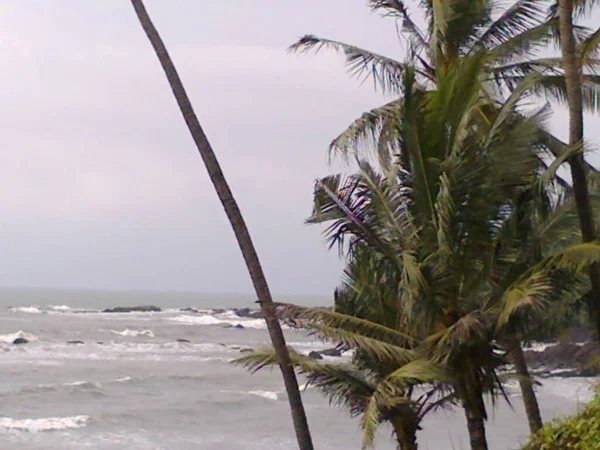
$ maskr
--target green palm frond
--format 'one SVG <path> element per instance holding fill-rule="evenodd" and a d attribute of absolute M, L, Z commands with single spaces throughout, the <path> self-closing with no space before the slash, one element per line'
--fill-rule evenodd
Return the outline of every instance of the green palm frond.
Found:
<path fill-rule="evenodd" d="M 418 343 L 417 339 L 410 335 L 378 324 L 370 321 L 320 308 L 311 308 L 288 304 L 281 303 L 277 303 L 278 316 L 284 321 L 288 321 L 301 327 L 305 324 L 308 326 L 320 325 L 322 326 L 358 334 L 364 337 L 373 339 L 392 346 L 409 349 L 413 347 Z"/>
<path fill-rule="evenodd" d="M 332 141 L 330 145 L 330 157 L 338 154 L 347 161 L 349 155 L 356 154 L 361 147 L 372 148 L 377 149 L 382 132 L 387 124 L 400 123 L 402 115 L 401 107 L 404 102 L 401 100 L 394 100 L 382 106 L 373 109 L 362 114 L 360 118 L 356 119 L 347 129 Z M 393 141 L 394 136 L 387 136 L 389 141 Z"/>
<path fill-rule="evenodd" d="M 399 93 L 401 89 L 401 85 L 402 75 L 405 69 L 405 65 L 393 59 L 347 44 L 337 41 L 322 38 L 312 35 L 305 35 L 289 48 L 294 52 L 300 52 L 319 51 L 323 49 L 332 49 L 335 51 L 344 53 L 349 74 L 354 77 L 364 80 L 372 78 L 375 88 L 379 88 L 385 93 Z"/>
<path fill-rule="evenodd" d="M 566 85 L 564 77 L 555 75 L 547 75 L 542 77 L 534 88 L 537 95 L 548 100 L 555 101 L 562 105 L 567 105 L 567 99 Z M 600 75 L 581 74 L 583 104 L 584 110 L 595 113 L 600 112 Z"/>
<path fill-rule="evenodd" d="M 482 46 L 489 49 L 509 42 L 517 36 L 544 22 L 546 18 L 547 4 L 547 0 L 520 0 L 516 2 L 497 18 L 477 40 L 476 46 Z"/>

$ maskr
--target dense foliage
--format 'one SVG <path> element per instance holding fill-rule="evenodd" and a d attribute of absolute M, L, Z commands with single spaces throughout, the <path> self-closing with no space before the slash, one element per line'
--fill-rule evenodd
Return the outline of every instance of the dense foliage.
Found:
<path fill-rule="evenodd" d="M 531 438 L 530 442 L 522 450 L 565 450 L 569 449 L 588 450 L 596 450 L 600 448 L 600 390 L 596 388 L 596 398 L 591 402 L 579 413 L 575 416 L 556 421 L 547 425 Z"/>

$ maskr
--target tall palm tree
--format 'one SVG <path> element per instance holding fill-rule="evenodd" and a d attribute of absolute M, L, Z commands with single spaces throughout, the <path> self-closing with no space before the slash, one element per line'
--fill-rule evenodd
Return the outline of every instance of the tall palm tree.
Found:
<path fill-rule="evenodd" d="M 584 130 L 582 80 L 583 75 L 581 70 L 587 55 L 577 47 L 574 34 L 573 13 L 575 3 L 579 3 L 578 8 L 591 7 L 593 2 L 591 1 L 558 0 L 558 13 L 560 28 L 562 59 L 569 113 L 569 146 L 584 148 Z M 579 216 L 582 238 L 584 242 L 592 241 L 596 236 L 593 213 L 591 206 L 582 153 L 578 152 L 569 159 L 574 192 Z M 591 321 L 596 327 L 598 338 L 600 340 L 600 268 L 593 265 L 590 271 L 591 293 L 588 301 Z M 588 45 L 600 43 L 600 28 L 590 37 L 594 40 L 588 41 Z"/>
<path fill-rule="evenodd" d="M 291 409 L 294 426 L 300 450 L 313 450 L 313 445 L 299 387 L 282 330 L 275 313 L 272 297 L 255 248 L 240 210 L 235 200 L 212 148 L 197 118 L 180 78 L 164 44 L 150 18 L 141 0 L 131 0 L 138 18 L 162 66 L 191 135 L 203 160 L 212 182 L 227 215 L 234 232 L 254 286 L 266 322 L 273 347 L 276 351 Z"/>
<path fill-rule="evenodd" d="M 519 0 L 503 10 L 499 2 L 479 0 L 420 1 L 427 24 L 426 30 L 418 28 L 403 0 L 368 0 L 371 7 L 402 22 L 402 35 L 408 39 L 410 62 L 416 66 L 416 81 L 425 87 L 435 85 L 437 74 L 447 70 L 460 58 L 477 56 L 486 58 L 484 88 L 493 96 L 503 96 L 532 72 L 539 74 L 534 87 L 535 93 L 548 99 L 565 102 L 566 90 L 560 58 L 539 57 L 539 52 L 558 40 L 558 20 L 555 14 L 548 18 L 547 13 L 548 3 L 542 0 Z M 398 118 L 396 112 L 402 101 L 402 76 L 406 69 L 406 64 L 378 54 L 344 43 L 307 35 L 291 47 L 294 51 L 328 48 L 344 52 L 350 74 L 361 77 L 372 77 L 376 87 L 399 98 L 365 113 L 330 144 L 332 154 L 350 155 L 370 147 L 376 150 L 384 149 L 398 139 L 398 128 L 394 123 Z M 583 67 L 587 72 L 581 76 L 584 89 L 584 106 L 597 111 L 600 104 L 600 78 L 594 73 L 600 66 L 600 61 L 595 56 L 600 40 L 598 34 L 578 25 L 575 29 Z M 568 146 L 540 127 L 539 145 L 544 146 L 564 163 L 566 154 L 572 154 Z M 531 431 L 537 431 L 541 422 L 536 402 L 527 402 L 532 408 L 530 416 Z M 529 380 L 525 365 L 519 364 L 522 359 L 522 352 L 514 350 L 511 356 L 519 370 L 521 380 Z M 536 400 L 530 381 L 523 381 L 522 388 L 528 391 L 523 398 Z M 583 161 L 585 170 L 595 172 L 594 168 Z M 566 181 L 558 179 L 566 186 Z"/>
<path fill-rule="evenodd" d="M 331 242 L 344 246 L 368 245 L 381 254 L 398 280 L 396 302 L 395 326 L 422 339 L 421 352 L 428 361 L 443 367 L 452 383 L 453 389 L 466 414 L 473 449 L 487 449 L 484 423 L 487 417 L 482 395 L 497 385 L 497 370 L 503 363 L 496 353 L 490 326 L 490 315 L 511 284 L 498 291 L 494 274 L 505 268 L 515 252 L 499 252 L 499 238 L 517 213 L 515 205 L 519 196 L 537 180 L 535 174 L 543 165 L 536 150 L 540 115 L 516 119 L 515 107 L 534 85 L 535 79 L 522 81 L 507 101 L 500 104 L 486 94 L 481 85 L 481 70 L 486 61 L 482 55 L 458 59 L 453 66 L 436 74 L 436 89 L 425 92 L 415 81 L 417 73 L 408 67 L 404 72 L 401 99 L 386 106 L 385 116 L 391 119 L 381 127 L 383 133 L 395 133 L 396 139 L 377 148 L 378 166 L 374 167 L 363 159 L 358 159 L 359 172 L 349 177 L 331 176 L 317 182 L 312 223 L 330 223 L 327 232 Z"/>

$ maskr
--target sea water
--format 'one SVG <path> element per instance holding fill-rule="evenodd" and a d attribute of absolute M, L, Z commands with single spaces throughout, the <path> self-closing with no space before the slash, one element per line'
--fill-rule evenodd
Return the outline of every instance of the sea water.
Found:
<path fill-rule="evenodd" d="M 0 449 L 7 449 L 260 449 L 297 449 L 287 401 L 278 369 L 252 374 L 230 363 L 243 349 L 268 347 L 268 337 L 263 320 L 239 317 L 227 308 L 255 306 L 253 295 L 172 293 L 71 291 L 39 289 L 1 289 L 0 297 Z M 302 393 L 316 449 L 359 449 L 361 445 L 360 423 L 310 387 Z M 538 390 L 544 419 L 573 413 L 592 397 L 593 378 L 556 378 L 543 379 Z M 502 401 L 489 411 L 488 436 L 491 450 L 518 448 L 527 436 L 527 422 L 515 384 L 509 383 L 512 407 Z M 432 413 L 425 421 L 419 435 L 420 448 L 433 450 L 468 449 L 468 438 L 462 410 Z M 300 332 L 285 329 L 289 345 L 303 353 L 331 347 Z M 163 308 L 162 312 L 140 313 L 101 313 L 103 308 L 153 304 Z M 390 430 L 383 426 L 375 442 L 378 449 L 395 449 Z M 279 297 L 280 301 L 326 306 L 331 301 L 325 298 Z M 22 345 L 11 344 L 18 337 L 30 341 Z"/>

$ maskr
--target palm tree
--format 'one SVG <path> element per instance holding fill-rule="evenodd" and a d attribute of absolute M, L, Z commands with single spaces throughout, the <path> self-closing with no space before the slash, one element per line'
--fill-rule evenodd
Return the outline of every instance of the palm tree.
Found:
<path fill-rule="evenodd" d="M 583 75 L 581 69 L 585 62 L 586 54 L 577 45 L 575 40 L 573 18 L 574 0 L 558 0 L 558 5 L 562 58 L 569 112 L 569 146 L 583 148 L 584 138 L 584 132 L 582 79 Z M 578 152 L 569 159 L 574 191 L 579 217 L 582 238 L 584 242 L 592 241 L 596 236 L 593 213 L 591 206 L 582 154 Z M 600 340 L 600 268 L 593 265 L 590 270 L 591 294 L 588 302 L 591 320 L 596 326 L 598 338 Z M 600 41 L 600 27 L 587 42 L 588 47 L 597 46 Z M 579 8 L 591 7 L 592 1 L 579 1 Z"/>
<path fill-rule="evenodd" d="M 297 380 L 279 321 L 276 316 L 272 297 L 257 254 L 241 212 L 235 200 L 212 148 L 199 122 L 173 63 L 141 0 L 131 0 L 138 18 L 159 59 L 189 130 L 201 156 L 217 193 L 233 229 L 254 286 L 266 322 L 273 347 L 277 355 L 289 401 L 298 444 L 301 450 L 313 450 L 313 445 Z"/>
<path fill-rule="evenodd" d="M 485 57 L 486 89 L 493 97 L 502 96 L 533 72 L 539 74 L 534 87 L 535 93 L 550 100 L 566 101 L 566 91 L 560 58 L 539 57 L 538 53 L 558 38 L 558 21 L 555 15 L 547 17 L 547 2 L 532 0 L 520 0 L 502 11 L 497 2 L 483 1 L 453 0 L 445 2 L 429 1 L 421 2 L 428 28 L 424 31 L 417 26 L 404 2 L 400 0 L 368 0 L 371 7 L 402 22 L 402 35 L 408 38 L 410 63 L 416 65 L 416 82 L 425 87 L 436 86 L 438 73 L 448 70 L 458 60 L 466 56 Z M 345 43 L 306 35 L 290 48 L 296 51 L 330 48 L 344 52 L 350 74 L 361 77 L 372 77 L 376 87 L 399 98 L 364 114 L 330 144 L 330 150 L 346 157 L 367 148 L 384 149 L 398 139 L 398 127 L 394 124 L 398 119 L 396 112 L 402 101 L 402 80 L 407 64 Z M 578 50 L 582 57 L 582 65 L 588 72 L 582 75 L 586 108 L 597 110 L 600 103 L 600 78 L 593 73 L 600 65 L 600 61 L 594 56 L 600 40 L 597 32 L 593 33 L 580 25 L 574 29 L 579 41 Z M 538 144 L 546 147 L 554 156 L 564 162 L 566 154 L 572 154 L 568 146 L 540 127 Z M 539 410 L 536 405 L 530 413 L 531 430 L 536 432 L 540 425 Z M 522 355 L 510 352 L 523 380 L 528 380 L 527 368 L 519 363 Z M 533 389 L 527 381 L 521 386 L 528 391 L 523 398 L 535 399 Z M 596 172 L 594 168 L 583 161 L 585 170 Z M 559 178 L 564 187 L 568 184 Z M 530 406 L 537 402 L 529 402 Z"/>
<path fill-rule="evenodd" d="M 540 114 L 516 120 L 515 106 L 532 87 L 535 80 L 521 82 L 508 100 L 500 105 L 484 93 L 479 77 L 486 58 L 476 56 L 458 59 L 453 67 L 436 75 L 436 90 L 425 91 L 415 82 L 416 72 L 407 67 L 404 72 L 401 100 L 385 106 L 389 127 L 382 126 L 382 132 L 395 133 L 396 139 L 378 147 L 378 168 L 358 158 L 359 173 L 345 178 L 337 174 L 318 181 L 315 193 L 315 211 L 308 223 L 330 223 L 327 232 L 332 243 L 353 249 L 358 245 L 367 245 L 380 253 L 397 279 L 394 319 L 400 330 L 421 339 L 420 352 L 427 361 L 444 368 L 457 399 L 465 410 L 473 449 L 486 449 L 484 392 L 498 393 L 497 369 L 505 363 L 496 353 L 490 316 L 505 294 L 495 296 L 492 273 L 502 265 L 497 259 L 499 240 L 504 225 L 516 215 L 515 203 L 519 194 L 533 184 L 542 163 L 532 144 L 537 141 Z M 395 276 L 387 272 L 383 275 L 387 280 Z"/>

